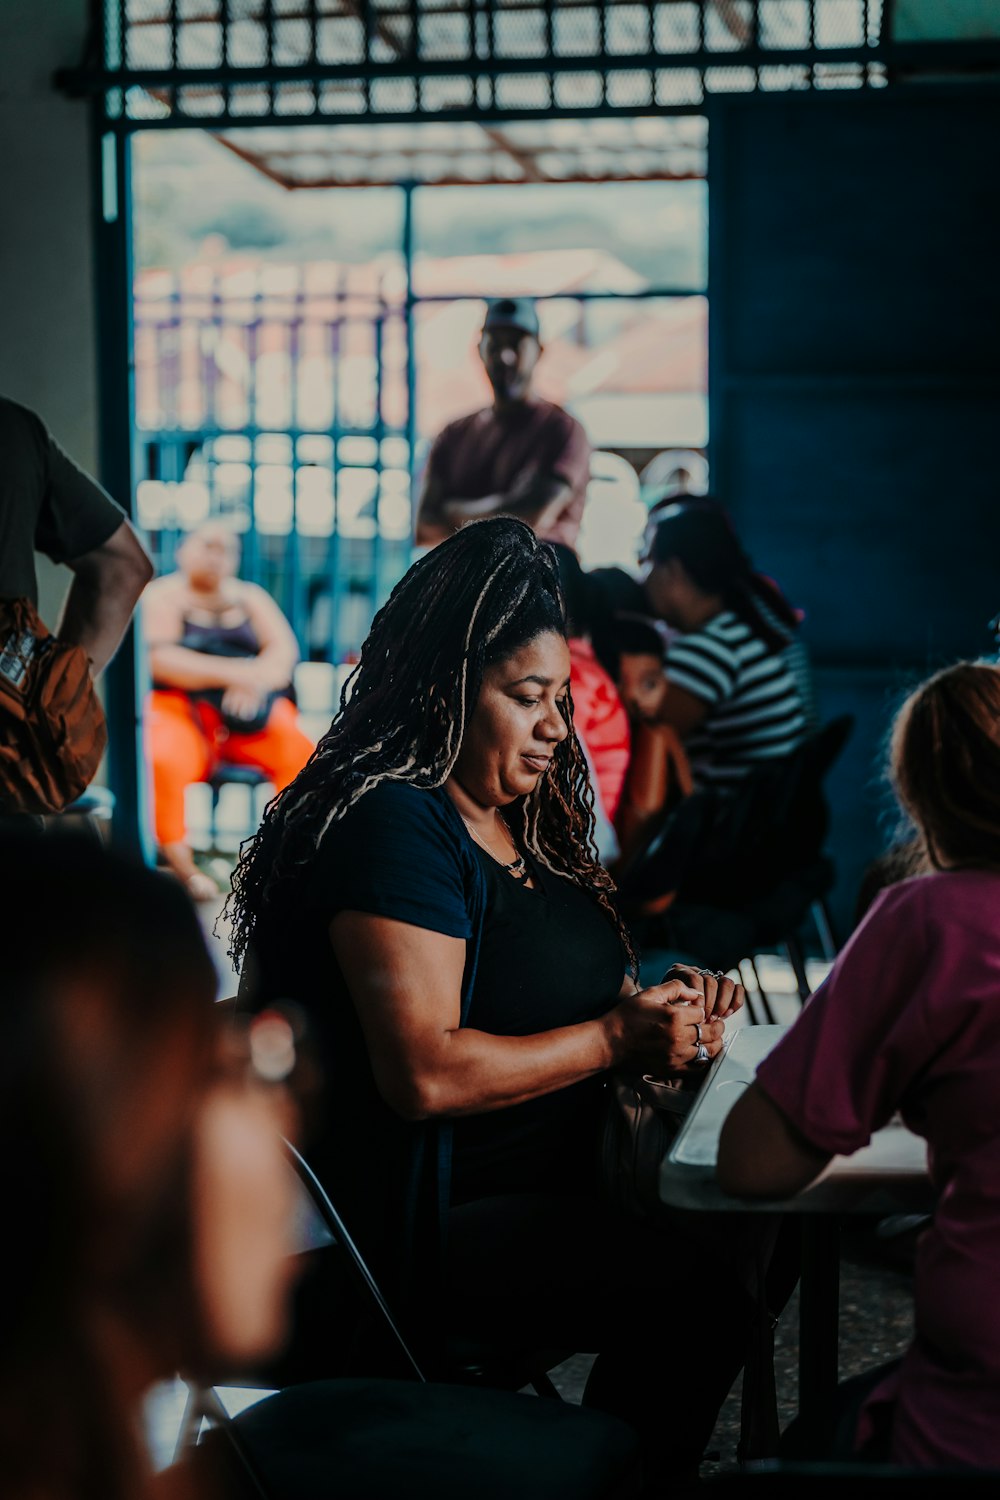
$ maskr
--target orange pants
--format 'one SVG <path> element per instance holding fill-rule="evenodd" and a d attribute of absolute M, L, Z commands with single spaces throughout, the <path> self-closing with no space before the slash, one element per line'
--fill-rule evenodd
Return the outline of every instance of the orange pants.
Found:
<path fill-rule="evenodd" d="M 297 710 L 287 698 L 275 699 L 265 729 L 254 733 L 228 733 L 216 708 L 176 690 L 153 690 L 148 703 L 147 747 L 152 767 L 156 839 L 161 846 L 185 841 L 184 794 L 187 785 L 206 780 L 221 763 L 258 767 L 280 792 L 299 771 L 315 747 L 299 726 Z"/>

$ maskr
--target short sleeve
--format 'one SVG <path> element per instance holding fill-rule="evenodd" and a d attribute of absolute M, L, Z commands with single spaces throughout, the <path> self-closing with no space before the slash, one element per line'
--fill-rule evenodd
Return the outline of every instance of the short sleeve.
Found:
<path fill-rule="evenodd" d="M 688 692 L 701 701 L 711 705 L 726 701 L 734 691 L 738 670 L 738 664 L 732 651 L 723 643 L 705 631 L 698 631 L 674 637 L 667 647 L 665 669 L 669 683 Z"/>
<path fill-rule="evenodd" d="M 320 844 L 309 902 L 322 909 L 328 920 L 341 911 L 353 910 L 386 917 L 457 938 L 468 939 L 472 934 L 460 848 L 452 821 L 434 793 L 400 783 L 383 783 L 364 796 L 343 818 L 330 827 Z"/>
<path fill-rule="evenodd" d="M 107 494 L 100 485 L 73 461 L 40 423 L 44 445 L 44 491 L 35 538 L 36 547 L 56 562 L 64 562 L 81 557 L 106 542 L 126 519 L 125 513 Z"/>
<path fill-rule="evenodd" d="M 585 431 L 581 424 L 574 419 L 570 419 L 568 429 L 560 451 L 555 454 L 552 464 L 552 472 L 564 479 L 574 492 L 585 490 L 590 478 L 591 447 Z"/>
<path fill-rule="evenodd" d="M 849 1154 L 863 1147 L 899 1108 L 909 1087 L 940 1053 L 948 1038 L 937 1034 L 926 998 L 954 980 L 941 966 L 947 962 L 929 941 L 920 879 L 889 888 L 881 894 L 835 964 L 830 976 L 807 1004 L 800 1018 L 758 1070 L 756 1082 L 789 1121 L 816 1149 L 834 1154 Z"/>

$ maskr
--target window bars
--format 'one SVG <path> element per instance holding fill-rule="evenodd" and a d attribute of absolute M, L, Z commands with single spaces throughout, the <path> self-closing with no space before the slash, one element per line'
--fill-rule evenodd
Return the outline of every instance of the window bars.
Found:
<path fill-rule="evenodd" d="M 875 87 L 885 82 L 881 43 L 883 0 L 104 0 L 101 65 L 65 78 L 78 88 L 103 89 L 107 116 L 128 128 L 184 124 L 234 124 L 265 120 L 395 120 L 584 117 L 589 115 L 698 112 L 715 93 Z"/>

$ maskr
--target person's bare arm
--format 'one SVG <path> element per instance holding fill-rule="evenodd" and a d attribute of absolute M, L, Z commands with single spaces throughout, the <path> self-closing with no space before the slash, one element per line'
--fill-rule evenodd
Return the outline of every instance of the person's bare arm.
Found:
<path fill-rule="evenodd" d="M 627 1061 L 646 1063 L 664 1073 L 683 1069 L 696 1053 L 695 1025 L 700 1023 L 704 1040 L 712 1054 L 722 1046 L 723 1022 L 706 1020 L 701 995 L 679 980 L 624 998 L 602 1019 L 522 1037 L 497 1036 L 460 1026 L 461 991 L 466 953 L 466 942 L 388 918 L 348 910 L 337 915 L 330 925 L 330 939 L 359 1016 L 379 1091 L 390 1107 L 407 1120 L 476 1114 L 504 1108 L 556 1091 Z"/>
<path fill-rule="evenodd" d="M 503 514 L 516 516 L 537 530 L 550 525 L 566 506 L 572 495 L 571 486 L 561 475 L 527 470 L 507 489 L 476 499 L 446 496 L 439 481 L 429 467 L 418 507 L 415 534 L 416 545 L 433 546 L 444 540 L 467 521 Z"/>
<path fill-rule="evenodd" d="M 758 1085 L 753 1083 L 733 1107 L 723 1125 L 718 1151 L 717 1180 L 724 1193 L 744 1198 L 780 1199 L 794 1196 L 816 1178 L 828 1164 L 831 1156 L 816 1149 L 799 1134 Z"/>
<path fill-rule="evenodd" d="M 253 660 L 256 680 L 264 692 L 281 691 L 291 684 L 295 667 L 299 659 L 298 645 L 290 625 L 279 607 L 263 588 L 253 584 L 240 584 L 240 602 L 244 604 L 260 646 L 259 654 Z"/>
<path fill-rule="evenodd" d="M 124 521 L 103 544 L 67 563 L 74 576 L 55 632 L 62 641 L 82 647 L 90 659 L 94 677 L 102 672 L 114 655 L 125 633 L 140 595 L 152 576 L 152 563 L 129 521 Z"/>
<path fill-rule="evenodd" d="M 499 492 L 477 500 L 449 499 L 443 503 L 444 515 L 456 525 L 463 521 L 501 514 L 517 516 L 535 529 L 543 528 L 563 510 L 571 497 L 571 487 L 560 475 L 535 472 L 522 476 L 505 492 Z"/>
<path fill-rule="evenodd" d="M 657 722 L 674 729 L 682 740 L 694 732 L 706 719 L 709 707 L 707 703 L 685 689 L 670 683 L 668 674 L 668 684 L 657 717 Z"/>

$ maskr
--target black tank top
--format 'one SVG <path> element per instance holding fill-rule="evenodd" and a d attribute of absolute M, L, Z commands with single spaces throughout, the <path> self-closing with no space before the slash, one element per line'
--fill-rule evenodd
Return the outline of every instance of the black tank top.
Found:
<path fill-rule="evenodd" d="M 183 633 L 179 644 L 189 649 L 212 655 L 239 658 L 256 657 L 260 652 L 259 640 L 248 617 L 231 626 L 222 625 L 221 618 L 209 624 L 199 623 L 186 616 L 183 621 Z"/>
<path fill-rule="evenodd" d="M 477 848 L 487 881 L 488 903 L 467 1026 L 495 1035 L 523 1036 L 595 1019 L 615 1006 L 627 965 L 617 933 L 598 903 L 575 884 L 530 862 L 533 890 L 514 880 L 484 851 Z M 603 1099 L 603 1079 L 595 1078 L 523 1104 L 454 1121 L 452 1197 L 454 1204 L 499 1193 L 589 1187 L 595 1180 L 598 1127 Z"/>

